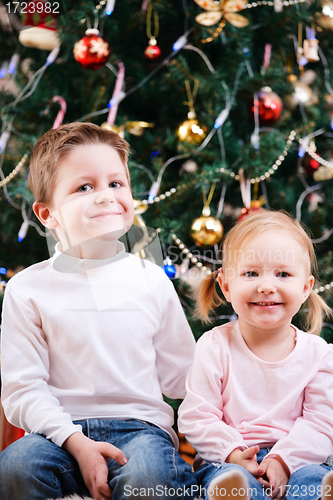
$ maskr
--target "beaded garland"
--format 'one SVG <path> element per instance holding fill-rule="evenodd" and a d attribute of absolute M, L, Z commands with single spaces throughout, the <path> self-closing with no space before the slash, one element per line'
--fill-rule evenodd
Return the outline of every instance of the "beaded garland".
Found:
<path fill-rule="evenodd" d="M 207 274 L 208 275 L 212 273 L 211 269 L 207 268 L 207 266 L 204 266 L 202 262 L 201 262 L 195 257 L 181 240 L 173 233 L 174 234 L 171 234 L 172 239 L 173 239 L 178 247 L 187 258 L 189 258 L 192 263 L 197 267 L 206 272 Z"/>
<path fill-rule="evenodd" d="M 265 6 L 274 6 L 274 2 L 272 1 L 267 1 L 265 0 L 261 1 L 259 0 L 259 1 L 246 4 L 243 8 L 243 10 L 247 9 L 256 8 L 256 7 L 264 5 Z M 306 0 L 286 0 L 282 2 L 283 6 L 288 6 L 306 2 Z"/>
<path fill-rule="evenodd" d="M 28 157 L 28 155 L 26 154 L 24 154 L 20 161 L 13 170 L 6 178 L 1 181 L 0 182 L 0 188 L 1 188 L 8 184 L 19 172 L 23 166 L 26 161 Z"/>

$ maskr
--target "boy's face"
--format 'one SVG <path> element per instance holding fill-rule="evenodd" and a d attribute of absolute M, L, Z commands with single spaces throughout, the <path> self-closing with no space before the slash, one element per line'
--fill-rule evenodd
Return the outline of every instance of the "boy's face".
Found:
<path fill-rule="evenodd" d="M 117 151 L 107 144 L 100 144 L 85 145 L 77 147 L 62 159 L 58 166 L 58 171 L 51 203 L 44 212 L 38 209 L 40 204 L 36 203 L 34 207 L 36 214 L 45 226 L 56 231 L 61 243 L 62 251 L 67 250 L 86 241 L 96 239 L 96 243 L 116 240 L 130 228 L 133 222 L 134 214 L 134 205 L 130 187 L 123 164 Z"/>

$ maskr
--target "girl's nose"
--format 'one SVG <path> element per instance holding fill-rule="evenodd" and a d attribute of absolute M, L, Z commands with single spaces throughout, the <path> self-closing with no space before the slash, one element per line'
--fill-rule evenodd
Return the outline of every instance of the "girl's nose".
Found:
<path fill-rule="evenodd" d="M 272 293 L 276 292 L 276 288 L 273 283 L 272 280 L 268 279 L 262 279 L 258 285 L 257 289 L 258 293 Z"/>

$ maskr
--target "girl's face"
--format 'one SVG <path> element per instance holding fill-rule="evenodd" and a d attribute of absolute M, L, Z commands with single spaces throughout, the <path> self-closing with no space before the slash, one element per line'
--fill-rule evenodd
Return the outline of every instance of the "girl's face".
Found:
<path fill-rule="evenodd" d="M 298 311 L 309 295 L 313 286 L 314 278 L 310 274 L 310 267 L 309 256 L 302 246 L 293 238 L 282 233 L 268 230 L 255 238 L 243 249 L 234 252 L 233 264 L 219 274 L 219 282 L 224 296 L 232 305 L 239 318 L 241 327 L 258 331 L 262 330 L 275 332 L 289 328 L 292 318 Z"/>

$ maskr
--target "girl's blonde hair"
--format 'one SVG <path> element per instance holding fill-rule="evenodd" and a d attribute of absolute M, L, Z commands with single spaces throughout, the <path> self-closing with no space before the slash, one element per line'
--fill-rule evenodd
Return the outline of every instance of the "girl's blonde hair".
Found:
<path fill-rule="evenodd" d="M 225 275 L 227 270 L 237 259 L 237 251 L 241 250 L 255 238 L 264 232 L 269 230 L 287 234 L 300 244 L 305 251 L 309 258 L 309 275 L 317 276 L 317 261 L 313 244 L 310 237 L 305 228 L 288 214 L 281 211 L 265 211 L 248 216 L 236 224 L 226 235 L 223 244 L 223 263 L 222 267 Z M 219 271 L 216 271 L 202 281 L 197 292 L 197 301 L 196 314 L 206 322 L 210 321 L 209 313 L 225 301 L 218 292 L 216 282 Z M 323 314 L 332 315 L 332 310 L 320 296 L 312 290 L 307 300 L 308 312 L 307 310 L 305 329 L 309 332 L 320 334 L 323 320 Z"/>

